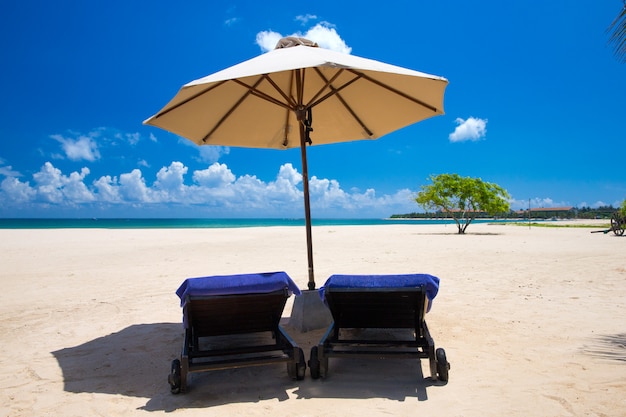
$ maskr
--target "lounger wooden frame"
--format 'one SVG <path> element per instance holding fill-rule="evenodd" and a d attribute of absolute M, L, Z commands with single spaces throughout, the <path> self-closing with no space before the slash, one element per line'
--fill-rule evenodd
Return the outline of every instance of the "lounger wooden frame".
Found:
<path fill-rule="evenodd" d="M 286 287 L 284 290 L 265 293 L 201 296 L 187 296 L 184 303 L 183 313 L 186 326 L 182 351 L 180 359 L 173 361 L 169 380 L 173 393 L 183 392 L 187 391 L 187 377 L 189 373 L 281 363 L 286 363 L 289 376 L 293 379 L 303 379 L 306 367 L 303 352 L 279 324 L 289 293 Z M 253 342 L 240 346 L 211 348 L 211 340 L 235 335 L 250 335 Z M 269 337 L 262 338 L 263 344 L 254 344 L 254 334 L 270 332 L 274 343 L 267 343 Z"/>
<path fill-rule="evenodd" d="M 449 367 L 443 349 L 436 349 L 424 318 L 428 303 L 424 286 L 408 288 L 342 288 L 330 287 L 325 289 L 324 297 L 334 320 L 317 346 L 312 347 L 309 365 L 312 378 L 326 377 L 328 372 L 328 359 L 332 357 L 355 358 L 427 358 L 429 361 L 431 377 L 435 379 L 447 380 Z M 395 338 L 371 339 L 355 339 L 344 329 L 407 329 L 413 332 L 402 332 L 415 336 L 410 339 L 399 340 Z"/>

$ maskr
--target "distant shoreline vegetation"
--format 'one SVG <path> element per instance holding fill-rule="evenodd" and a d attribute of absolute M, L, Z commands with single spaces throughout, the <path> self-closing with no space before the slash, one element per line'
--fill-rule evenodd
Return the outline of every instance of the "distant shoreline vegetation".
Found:
<path fill-rule="evenodd" d="M 496 216 L 490 215 L 486 213 L 477 213 L 475 219 L 518 219 L 522 220 L 530 218 L 547 220 L 550 219 L 610 219 L 613 213 L 619 209 L 610 205 L 596 208 L 585 207 L 579 208 L 574 207 L 560 208 L 531 208 L 530 215 L 528 209 L 516 211 L 511 211 L 507 213 L 501 213 Z M 452 219 L 452 215 L 447 213 L 440 212 L 432 213 L 422 213 L 415 212 L 406 214 L 392 214 L 389 219 L 425 219 L 429 220 L 436 219 Z"/>

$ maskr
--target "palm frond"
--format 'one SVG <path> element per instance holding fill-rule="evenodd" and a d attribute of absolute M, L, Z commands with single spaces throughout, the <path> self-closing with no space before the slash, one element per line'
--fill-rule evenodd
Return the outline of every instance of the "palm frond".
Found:
<path fill-rule="evenodd" d="M 626 63 L 626 0 L 624 2 L 624 6 L 616 18 L 610 25 L 606 31 L 611 33 L 609 40 L 609 43 L 613 45 L 615 55 L 620 62 Z"/>

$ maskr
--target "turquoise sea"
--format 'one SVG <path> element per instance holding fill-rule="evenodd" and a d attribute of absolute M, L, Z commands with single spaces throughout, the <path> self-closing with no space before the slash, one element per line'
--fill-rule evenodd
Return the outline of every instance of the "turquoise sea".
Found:
<path fill-rule="evenodd" d="M 281 219 L 277 218 L 257 219 L 193 219 L 189 218 L 177 219 L 118 218 L 90 219 L 83 218 L 75 219 L 64 218 L 60 219 L 43 218 L 27 219 L 10 219 L 2 218 L 0 222 L 0 229 L 44 229 L 67 228 L 91 228 L 124 229 L 177 228 L 234 228 L 257 227 L 288 226 L 305 226 L 305 219 Z M 453 224 L 454 220 L 448 219 L 348 219 L 312 219 L 312 226 L 369 226 L 398 224 L 416 226 L 427 224 Z M 520 219 L 512 220 L 477 219 L 472 223 L 486 223 L 518 221 Z"/>

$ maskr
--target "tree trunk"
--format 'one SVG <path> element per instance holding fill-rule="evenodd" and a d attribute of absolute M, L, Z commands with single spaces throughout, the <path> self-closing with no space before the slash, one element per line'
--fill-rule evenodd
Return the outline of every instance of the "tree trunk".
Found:
<path fill-rule="evenodd" d="M 463 224 L 459 219 L 453 217 L 458 229 L 458 234 L 465 234 L 466 229 L 469 225 L 474 219 L 475 218 L 471 217 L 467 219 L 463 216 L 461 220 L 464 220 Z"/>
<path fill-rule="evenodd" d="M 454 220 L 457 226 L 458 230 L 458 234 L 464 234 L 465 232 L 465 228 L 457 218 L 453 217 Z"/>

